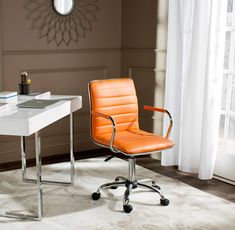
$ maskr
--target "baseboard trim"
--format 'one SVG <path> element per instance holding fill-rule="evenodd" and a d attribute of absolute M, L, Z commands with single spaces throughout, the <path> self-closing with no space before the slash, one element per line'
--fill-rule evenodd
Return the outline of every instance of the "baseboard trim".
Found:
<path fill-rule="evenodd" d="M 213 178 L 227 183 L 233 185 L 235 185 L 235 181 L 231 180 L 228 179 L 217 175 L 213 175 Z"/>
<path fill-rule="evenodd" d="M 79 160 L 97 157 L 102 156 L 104 156 L 112 154 L 110 150 L 109 149 L 101 148 L 100 149 L 96 149 L 92 150 L 77 152 L 74 153 L 75 159 L 75 160 Z M 42 157 L 42 165 L 45 165 L 55 163 L 65 162 L 70 160 L 70 156 L 69 153 L 64 153 L 66 154 L 59 154 L 51 156 L 46 156 Z M 0 172 L 8 171 L 13 170 L 20 169 L 21 167 L 21 161 L 12 161 L 14 162 L 10 162 L 0 163 Z M 35 166 L 35 159 L 28 159 L 27 162 L 27 167 L 31 167 Z"/>
<path fill-rule="evenodd" d="M 118 153 L 113 153 L 110 149 L 106 148 L 98 148 L 100 149 L 95 149 L 83 151 L 75 152 L 74 154 L 75 160 L 80 160 L 98 157 L 104 156 L 108 156 L 112 155 L 119 158 L 123 159 L 127 159 L 129 157 L 128 156 Z M 64 154 L 57 154 L 50 156 L 43 156 L 42 159 L 42 165 L 52 164 L 54 163 L 69 162 L 70 160 L 70 156 L 69 152 Z M 8 171 L 13 170 L 20 169 L 21 167 L 21 159 L 16 161 L 0 163 L 0 172 Z M 27 159 L 27 167 L 32 167 L 36 165 L 35 160 L 35 158 L 29 158 L 31 159 Z M 150 159 L 150 155 L 142 155 L 144 156 L 139 155 L 141 156 L 136 156 L 136 158 L 145 158 L 149 157 Z"/>

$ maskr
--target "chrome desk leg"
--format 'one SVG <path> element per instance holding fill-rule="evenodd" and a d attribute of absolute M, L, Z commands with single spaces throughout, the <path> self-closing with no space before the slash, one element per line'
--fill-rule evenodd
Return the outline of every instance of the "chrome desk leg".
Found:
<path fill-rule="evenodd" d="M 75 163 L 74 156 L 74 123 L 73 114 L 71 111 L 70 116 L 70 154 L 71 170 L 71 184 L 74 185 L 74 176 L 75 172 L 74 163 L 75 165 L 74 161 Z"/>
<path fill-rule="evenodd" d="M 74 157 L 73 138 L 74 131 L 73 122 L 73 114 L 71 111 L 70 116 L 70 158 L 71 170 L 70 174 L 71 174 L 70 178 L 70 182 L 62 181 L 46 180 L 42 180 L 43 185 L 44 184 L 51 185 L 56 185 L 60 186 L 61 185 L 65 186 L 69 186 L 74 184 L 74 175 L 75 171 L 74 166 Z M 26 156 L 26 150 L 25 137 L 21 137 L 21 147 L 22 165 L 22 177 L 24 182 L 29 183 L 35 183 L 37 182 L 36 179 L 28 178 L 26 176 L 27 171 L 26 163 L 27 165 Z"/>
<path fill-rule="evenodd" d="M 40 221 L 41 219 L 43 214 L 43 210 L 42 193 L 42 187 L 41 170 L 41 164 L 42 166 L 41 157 L 41 139 L 40 134 L 41 133 L 37 132 L 35 134 L 35 142 L 36 160 L 37 177 L 37 181 L 38 199 L 38 217 Z"/>
<path fill-rule="evenodd" d="M 42 218 L 43 212 L 43 203 L 42 190 L 41 171 L 41 145 L 40 134 L 41 133 L 37 132 L 35 134 L 35 143 L 36 161 L 37 177 L 36 181 L 37 187 L 37 195 L 38 203 L 37 208 L 38 206 L 37 215 L 22 214 L 10 212 L 0 212 L 0 216 L 2 217 L 19 219 L 28 220 L 39 220 L 39 222 Z M 22 168 L 23 170 L 26 165 L 22 163 Z M 23 147 L 22 144 L 21 147 Z M 23 137 L 22 140 L 24 139 Z"/>
<path fill-rule="evenodd" d="M 25 140 L 25 136 L 21 136 L 20 139 L 21 137 L 21 155 L 22 171 L 22 175 L 23 181 L 25 181 L 26 173 L 26 151 Z"/>

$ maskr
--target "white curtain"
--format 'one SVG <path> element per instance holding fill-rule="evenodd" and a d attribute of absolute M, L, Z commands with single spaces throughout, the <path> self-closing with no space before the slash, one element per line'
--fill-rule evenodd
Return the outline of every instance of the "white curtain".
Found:
<path fill-rule="evenodd" d="M 165 100 L 165 107 L 172 113 L 174 122 L 171 138 L 175 142 L 176 146 L 172 149 L 163 153 L 161 161 L 163 165 L 179 165 L 179 170 L 192 173 L 198 173 L 200 179 L 208 179 L 212 178 L 214 165 L 216 154 L 216 141 L 218 132 L 219 120 L 219 113 L 221 97 L 224 53 L 227 0 L 169 0 L 168 36 L 167 53 L 167 66 L 166 77 Z M 164 129 L 167 129 L 167 119 L 164 123 Z"/>

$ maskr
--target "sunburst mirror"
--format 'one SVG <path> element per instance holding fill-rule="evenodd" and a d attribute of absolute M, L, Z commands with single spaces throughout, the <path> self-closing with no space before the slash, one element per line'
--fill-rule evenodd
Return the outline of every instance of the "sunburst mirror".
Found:
<path fill-rule="evenodd" d="M 48 43 L 55 42 L 57 46 L 59 46 L 64 43 L 68 46 L 71 42 L 77 43 L 79 38 L 85 38 L 86 32 L 92 30 L 92 25 L 97 19 L 96 15 L 99 10 L 97 4 L 98 0 L 26 0 L 24 7 L 28 11 L 27 19 L 31 21 L 31 29 L 37 30 L 39 34 L 39 38 L 46 38 Z"/>

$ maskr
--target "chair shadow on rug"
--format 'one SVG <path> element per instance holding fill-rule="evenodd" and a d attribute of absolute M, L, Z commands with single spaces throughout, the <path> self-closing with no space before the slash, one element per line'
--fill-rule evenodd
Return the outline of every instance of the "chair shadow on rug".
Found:
<path fill-rule="evenodd" d="M 169 203 L 169 200 L 164 197 L 159 186 L 151 179 L 146 179 L 136 180 L 136 163 L 135 156 L 150 154 L 172 148 L 174 145 L 173 141 L 168 139 L 172 128 L 173 122 L 172 118 L 169 112 L 165 109 L 148 106 L 144 106 L 144 109 L 156 112 L 164 113 L 168 115 L 170 119 L 170 123 L 165 137 L 146 132 L 139 128 L 138 113 L 138 101 L 133 80 L 129 78 L 122 78 L 118 79 L 108 79 L 91 81 L 88 87 L 90 103 L 91 127 L 91 136 L 94 143 L 100 146 L 108 148 L 115 153 L 121 153 L 128 157 L 129 173 L 129 177 L 117 176 L 114 182 L 103 184 L 92 195 L 92 200 L 97 200 L 100 198 L 101 190 L 106 188 L 115 189 L 121 186 L 127 187 L 126 188 L 123 201 L 123 212 L 130 213 L 133 208 L 129 201 L 129 197 L 133 189 L 140 187 L 153 191 L 160 195 L 160 204 L 166 207 Z M 150 182 L 151 184 L 147 184 L 144 182 Z"/>

